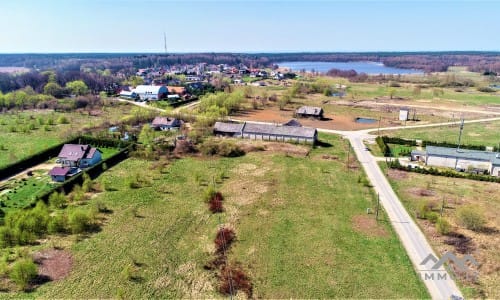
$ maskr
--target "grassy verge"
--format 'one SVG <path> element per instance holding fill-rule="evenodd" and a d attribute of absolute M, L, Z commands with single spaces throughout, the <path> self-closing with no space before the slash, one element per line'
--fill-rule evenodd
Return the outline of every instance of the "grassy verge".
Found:
<path fill-rule="evenodd" d="M 413 173 L 395 170 L 386 170 L 385 163 L 381 163 L 381 167 L 388 173 L 388 179 L 404 205 L 420 226 L 433 247 L 440 253 L 451 251 L 459 255 L 470 254 L 481 264 L 477 283 L 468 281 L 461 277 L 458 282 L 462 286 L 462 290 L 467 297 L 476 297 L 497 299 L 499 295 L 498 267 L 500 263 L 500 258 L 497 250 L 500 245 L 498 239 L 494 238 L 500 227 L 500 222 L 496 213 L 500 208 L 500 198 L 498 191 L 499 183 L 479 182 L 465 179 L 451 178 Z M 484 215 L 486 221 L 485 230 L 475 231 L 467 229 L 461 224 L 457 211 L 466 206 L 473 206 Z M 431 214 L 440 214 L 440 209 L 444 203 L 443 216 L 451 225 L 450 234 L 443 235 L 438 232 L 435 224 L 427 219 L 416 218 L 423 206 L 431 207 Z"/>

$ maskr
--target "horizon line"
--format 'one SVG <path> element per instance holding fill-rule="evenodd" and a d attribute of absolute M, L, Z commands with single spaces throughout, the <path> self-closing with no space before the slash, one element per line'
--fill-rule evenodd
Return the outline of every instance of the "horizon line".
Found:
<path fill-rule="evenodd" d="M 364 54 L 387 53 L 500 53 L 500 50 L 387 50 L 347 51 L 332 51 L 296 50 L 282 50 L 280 51 L 249 51 L 245 52 L 241 51 L 178 51 L 166 53 L 159 51 L 145 51 L 141 52 L 133 51 L 128 52 L 128 51 L 121 52 L 115 51 L 104 52 L 98 51 L 56 52 L 0 52 L 0 55 L 46 55 L 69 54 L 145 54 L 164 55 L 187 54 L 263 54 Z"/>

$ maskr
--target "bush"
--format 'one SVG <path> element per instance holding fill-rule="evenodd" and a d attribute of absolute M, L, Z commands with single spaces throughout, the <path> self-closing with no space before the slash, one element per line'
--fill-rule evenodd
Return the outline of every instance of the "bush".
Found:
<path fill-rule="evenodd" d="M 15 262 L 9 275 L 10 279 L 16 283 L 20 289 L 26 289 L 30 282 L 36 277 L 38 272 L 36 264 L 30 259 L 22 259 L 16 262 Z"/>
<path fill-rule="evenodd" d="M 204 193 L 204 201 L 208 202 L 215 196 L 217 192 L 214 186 L 213 185 L 209 185 L 211 186 L 208 186 Z"/>
<path fill-rule="evenodd" d="M 479 231 L 483 229 L 486 223 L 486 218 L 485 220 L 484 214 L 478 207 L 472 206 L 463 206 L 457 210 L 457 216 L 459 224 L 470 230 Z"/>
<path fill-rule="evenodd" d="M 9 227 L 4 226 L 0 227 L 0 247 L 2 248 L 14 246 L 16 243 L 16 239 L 15 235 L 13 231 L 10 227 Z"/>
<path fill-rule="evenodd" d="M 219 192 L 218 192 L 210 199 L 209 204 L 209 210 L 213 213 L 219 213 L 224 211 L 223 204 L 223 197 L 221 193 Z"/>
<path fill-rule="evenodd" d="M 64 116 L 62 116 L 58 118 L 57 123 L 60 124 L 69 124 L 69 120 Z"/>
<path fill-rule="evenodd" d="M 91 219 L 88 214 L 89 213 L 79 210 L 73 210 L 69 215 L 68 220 L 68 224 L 70 229 L 72 233 L 76 234 L 83 233 L 90 230 L 91 228 Z"/>
<path fill-rule="evenodd" d="M 433 211 L 429 212 L 425 215 L 425 217 L 426 219 L 433 223 L 436 223 L 437 222 L 439 218 L 439 214 L 435 212 L 431 212 Z"/>
<path fill-rule="evenodd" d="M 64 215 L 56 215 L 50 219 L 47 226 L 47 230 L 49 234 L 62 233 L 66 232 L 66 226 L 67 221 Z"/>
<path fill-rule="evenodd" d="M 60 209 L 58 208 L 63 208 L 66 206 L 67 202 L 65 195 L 63 193 L 53 192 L 49 197 L 49 205 L 53 208 L 55 208 Z"/>
<path fill-rule="evenodd" d="M 436 224 L 436 229 L 438 233 L 442 235 L 446 235 L 450 232 L 451 226 L 450 224 L 445 218 L 441 217 L 437 219 Z"/>
<path fill-rule="evenodd" d="M 226 157 L 236 157 L 244 155 L 244 151 L 239 148 L 235 143 L 231 141 L 221 140 L 209 139 L 204 142 L 200 147 L 200 151 L 205 155 L 220 155 Z"/>
<path fill-rule="evenodd" d="M 214 241 L 216 248 L 217 253 L 223 253 L 223 252 L 228 250 L 234 240 L 235 240 L 236 236 L 233 230 L 229 228 L 221 228 L 217 233 L 216 237 Z"/>

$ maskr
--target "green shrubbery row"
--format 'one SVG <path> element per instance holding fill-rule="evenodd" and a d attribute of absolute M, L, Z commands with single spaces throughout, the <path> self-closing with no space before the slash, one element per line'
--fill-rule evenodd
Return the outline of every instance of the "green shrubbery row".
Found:
<path fill-rule="evenodd" d="M 481 181 L 495 182 L 500 183 L 500 177 L 496 177 L 487 175 L 481 175 L 470 173 L 463 173 L 452 170 L 453 169 L 440 170 L 432 167 L 428 168 L 413 168 L 410 166 L 404 166 L 400 164 L 399 160 L 395 160 L 390 162 L 388 165 L 390 168 L 414 172 L 422 174 L 427 174 L 441 176 L 456 178 L 460 178 L 476 180 Z"/>

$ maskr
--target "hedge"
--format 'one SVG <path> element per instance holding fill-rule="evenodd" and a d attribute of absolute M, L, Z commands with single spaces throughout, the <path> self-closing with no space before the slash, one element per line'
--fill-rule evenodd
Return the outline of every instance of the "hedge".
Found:
<path fill-rule="evenodd" d="M 457 172 L 453 170 L 440 170 L 432 167 L 428 168 L 413 168 L 410 166 L 404 166 L 399 163 L 399 160 L 395 160 L 388 163 L 389 168 L 395 169 L 423 174 L 428 174 L 432 175 L 449 177 L 456 178 L 461 178 L 475 180 L 480 181 L 495 182 L 500 183 L 500 177 L 496 177 L 487 175 L 482 175 L 470 173 L 463 173 Z"/>
<path fill-rule="evenodd" d="M 376 141 L 380 149 L 385 157 L 391 157 L 392 153 L 390 149 L 387 144 L 395 144 L 411 146 L 417 146 L 416 140 L 411 140 L 395 137 L 381 136 L 377 136 Z M 442 147 L 453 148 L 457 147 L 457 144 L 445 142 L 430 141 L 424 140 L 422 142 L 422 147 L 429 146 L 437 146 Z M 465 144 L 460 146 L 460 148 L 464 149 L 484 151 L 486 150 L 486 146 L 482 145 L 469 145 Z M 499 151 L 499 149 L 496 145 L 493 149 L 494 152 Z"/>
<path fill-rule="evenodd" d="M 65 141 L 61 143 L 51 147 L 45 150 L 34 154 L 24 159 L 19 161 L 0 168 L 0 180 L 2 180 L 12 176 L 24 170 L 33 166 L 44 162 L 48 160 L 53 157 L 56 157 L 59 153 L 64 144 L 91 144 L 97 147 L 114 147 L 119 148 L 128 147 L 132 143 L 119 140 L 114 140 L 90 137 L 91 136 L 78 136 Z"/>

